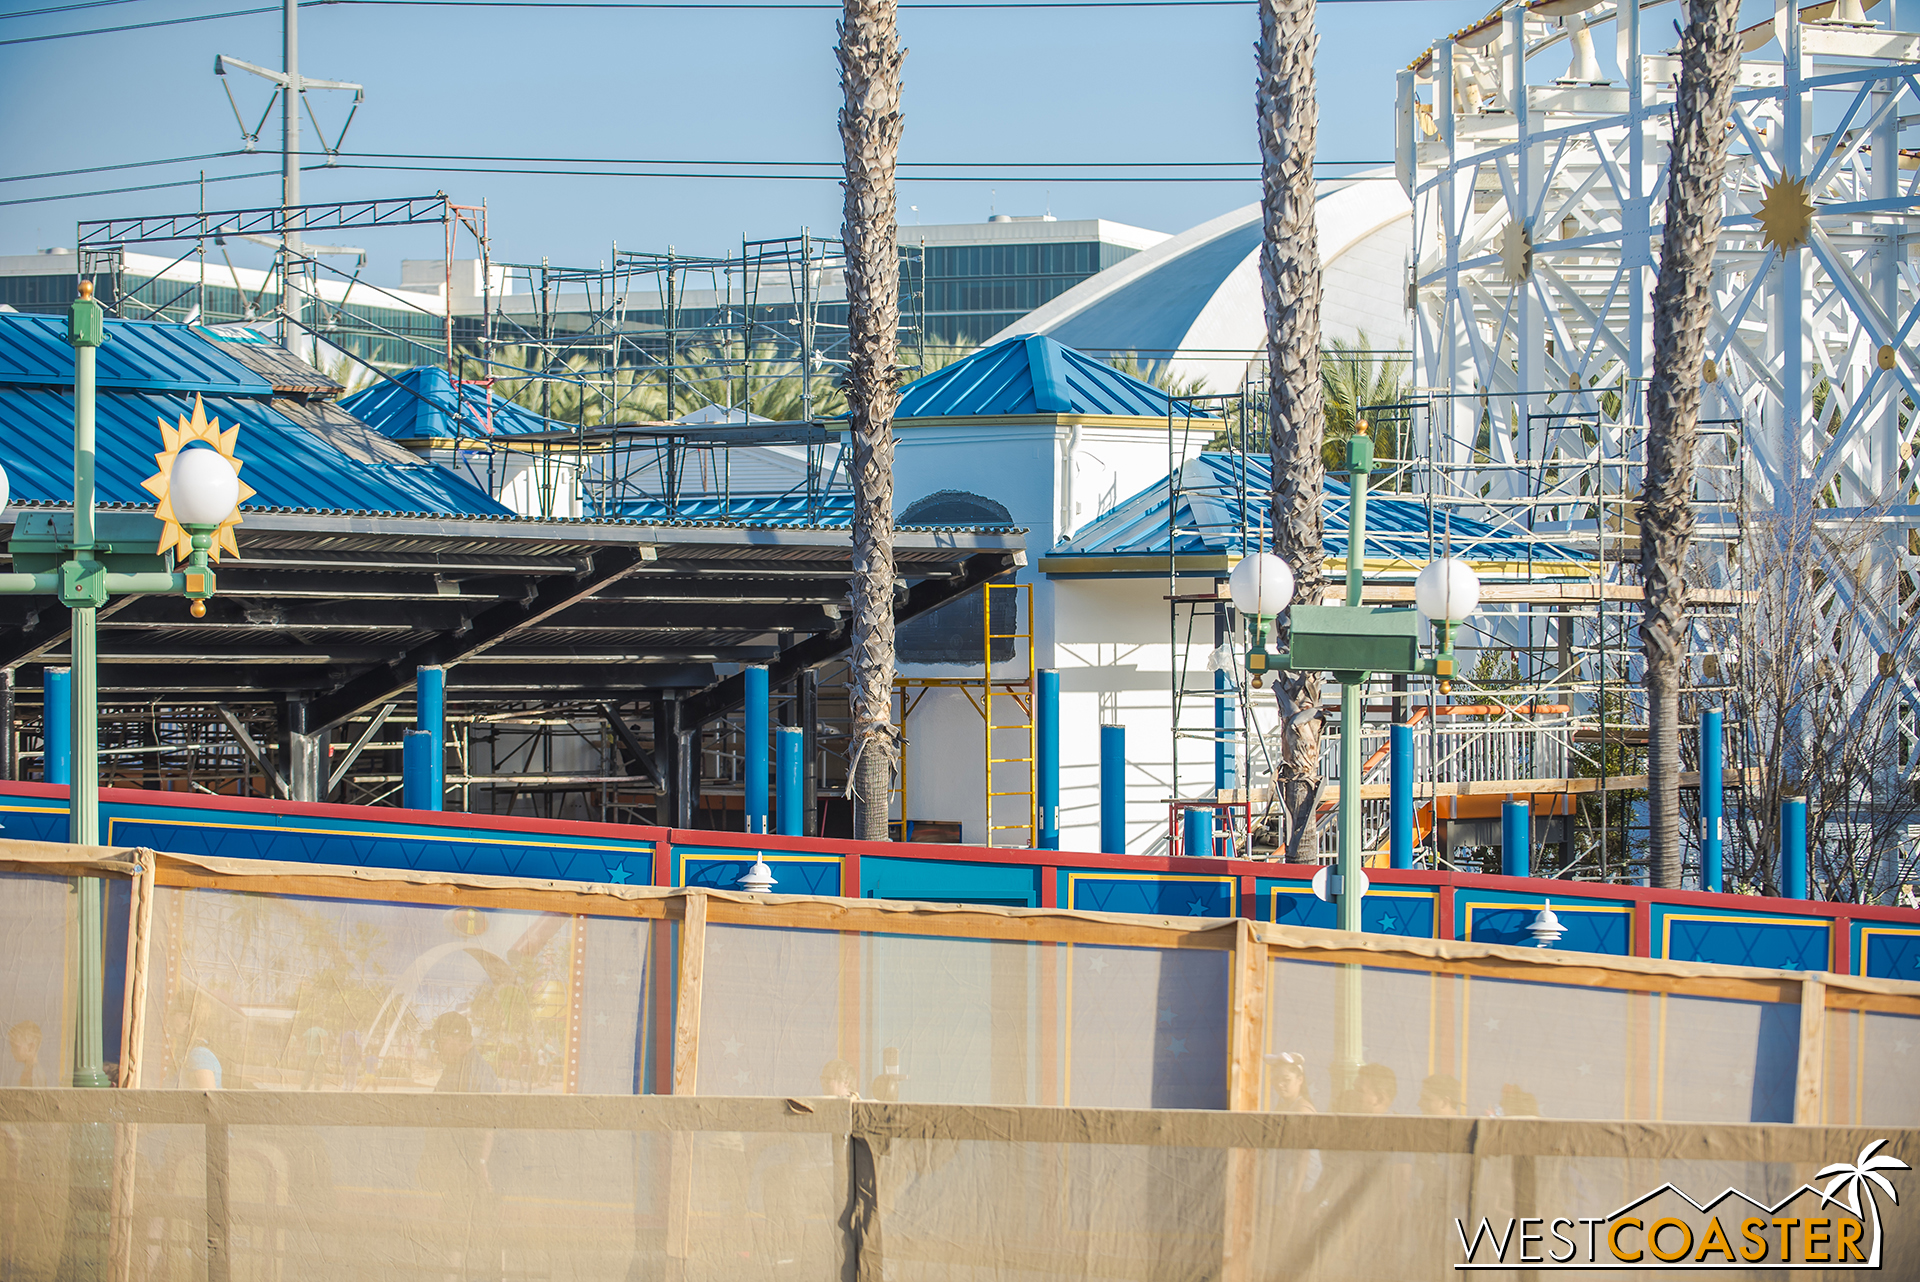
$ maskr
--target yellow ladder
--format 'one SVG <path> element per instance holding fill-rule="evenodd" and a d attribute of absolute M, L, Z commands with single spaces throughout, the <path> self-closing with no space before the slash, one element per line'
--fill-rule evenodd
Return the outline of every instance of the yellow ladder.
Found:
<path fill-rule="evenodd" d="M 1031 584 L 991 583 L 983 584 L 983 696 L 980 707 L 984 720 L 985 844 L 1033 848 L 1037 842 L 1036 738 L 1033 717 L 1035 679 Z M 1015 664 L 1024 662 L 1025 677 L 995 679 L 993 642 L 1005 639 L 1015 642 Z M 1011 594 L 1012 631 L 994 631 L 996 593 Z M 999 834 L 1020 834 L 1015 841 L 998 841 Z"/>

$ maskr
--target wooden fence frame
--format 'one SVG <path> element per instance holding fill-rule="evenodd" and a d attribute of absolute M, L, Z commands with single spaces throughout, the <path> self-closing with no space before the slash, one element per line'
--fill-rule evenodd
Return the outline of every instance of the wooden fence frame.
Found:
<path fill-rule="evenodd" d="M 696 888 L 657 888 L 194 857 L 144 850 L 0 841 L 0 872 L 121 877 L 133 882 L 120 1086 L 138 1086 L 153 902 L 162 887 L 678 922 L 671 1060 L 660 1077 L 676 1096 L 696 1093 L 708 925 L 727 925 L 1018 942 L 1227 951 L 1229 964 L 1225 1091 L 1229 1111 L 1254 1112 L 1261 1106 L 1266 988 L 1273 961 L 1290 960 L 1612 990 L 1801 1005 L 1793 1116 L 1796 1125 L 1820 1123 L 1829 1009 L 1920 1016 L 1920 984 L 1847 975 L 1781 971 L 1280 926 L 1237 918 L 1172 918 L 1076 911 L 774 895 Z"/>
<path fill-rule="evenodd" d="M 1488 1163 L 1507 1161 L 1517 1205 L 1531 1205 L 1537 1157 L 1790 1164 L 1806 1172 L 1884 1140 L 1910 1155 L 1920 1144 L 1920 1129 L 1258 1113 L 1247 1115 L 1210 1111 L 877 1103 L 834 1098 L 511 1095 L 461 1095 L 455 1108 L 446 1095 L 220 1091 L 101 1091 L 18 1089 L 0 1092 L 0 1126 L 111 1126 L 121 1152 L 132 1148 L 141 1127 L 197 1127 L 203 1131 L 205 1236 L 209 1282 L 231 1282 L 234 1260 L 233 1131 L 244 1128 L 444 1128 L 546 1131 L 620 1131 L 670 1136 L 664 1241 L 670 1278 L 692 1256 L 692 1140 L 701 1133 L 827 1135 L 834 1147 L 833 1187 L 846 1198 L 839 1215 L 841 1278 L 877 1282 L 883 1277 L 885 1189 L 875 1179 L 876 1159 L 891 1142 L 925 1140 L 1223 1150 L 1220 1244 L 1222 1279 L 1252 1279 L 1258 1262 L 1250 1257 L 1259 1215 L 1254 1164 L 1263 1149 L 1450 1155 L 1471 1159 L 1476 1187 Z M 131 1251 L 125 1247 L 137 1214 L 130 1180 L 117 1184 L 111 1205 L 114 1278 L 129 1276 Z"/>

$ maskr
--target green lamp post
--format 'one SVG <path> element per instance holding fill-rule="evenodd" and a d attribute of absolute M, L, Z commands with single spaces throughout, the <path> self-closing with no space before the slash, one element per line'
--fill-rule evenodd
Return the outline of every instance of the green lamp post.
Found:
<path fill-rule="evenodd" d="M 15 572 L 0 575 L 0 593 L 54 596 L 71 611 L 71 732 L 70 842 L 83 845 L 100 844 L 97 715 L 97 612 L 113 594 L 173 594 L 188 598 L 192 615 L 202 617 L 216 582 L 209 561 L 222 545 L 235 551 L 230 527 L 238 521 L 237 505 L 253 492 L 238 480 L 232 430 L 222 436 L 206 425 L 198 400 L 192 424 L 183 419 L 178 433 L 162 427 L 168 446 L 158 457 L 162 471 L 145 484 L 160 500 L 156 513 L 166 529 L 158 555 L 99 540 L 94 507 L 96 350 L 106 341 L 103 308 L 92 296 L 92 282 L 82 281 L 69 314 L 69 342 L 75 348 L 73 510 L 70 522 L 43 517 L 17 520 L 9 548 Z M 78 878 L 74 1086 L 110 1087 L 103 1063 L 103 894 L 99 878 Z M 184 567 L 176 568 L 164 554 L 178 545 L 185 549 Z M 0 471 L 0 508 L 4 508 L 9 486 Z"/>
<path fill-rule="evenodd" d="M 1277 670 L 1327 671 L 1340 685 L 1340 789 L 1337 819 L 1338 852 L 1333 886 L 1340 930 L 1362 930 L 1361 823 L 1360 803 L 1362 692 L 1375 673 L 1451 678 L 1454 672 L 1454 630 L 1477 606 L 1480 584 L 1467 562 L 1447 556 L 1424 567 L 1414 588 L 1418 609 L 1364 607 L 1362 601 L 1367 494 L 1373 459 L 1373 440 L 1362 429 L 1347 440 L 1350 499 L 1344 605 L 1292 604 L 1289 617 L 1289 650 L 1273 655 L 1266 646 L 1271 618 L 1288 608 L 1294 579 L 1277 557 L 1265 552 L 1241 560 L 1229 585 L 1238 609 L 1253 620 L 1253 638 L 1246 665 L 1258 686 L 1262 672 Z M 1343 981 L 1340 1060 L 1347 1087 L 1360 1064 L 1358 975 L 1352 974 Z M 1436 655 L 1422 656 L 1419 620 L 1422 612 L 1435 622 L 1439 643 Z"/>

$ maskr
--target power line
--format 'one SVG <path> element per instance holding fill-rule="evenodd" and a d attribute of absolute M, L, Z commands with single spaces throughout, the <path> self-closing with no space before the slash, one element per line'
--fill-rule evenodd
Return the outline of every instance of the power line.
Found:
<path fill-rule="evenodd" d="M 38 203 L 184 187 L 197 185 L 203 180 L 196 178 L 177 181 L 38 197 L 22 198 L 0 201 L 0 207 L 6 207 Z M 252 173 L 206 177 L 203 181 L 211 183 L 277 175 L 281 172 L 277 169 Z"/>
<path fill-rule="evenodd" d="M 6 46 L 145 29 L 182 25 L 235 17 L 281 12 L 279 5 L 129 24 L 110 27 L 0 40 L 0 46 Z"/>
<path fill-rule="evenodd" d="M 0 20 L 63 13 L 135 2 L 133 0 L 83 0 L 83 2 L 0 14 Z"/>
<path fill-rule="evenodd" d="M 346 5 L 481 8 L 590 11 L 843 12 L 842 4 L 757 2 L 753 0 L 720 0 L 714 3 L 700 3 L 695 0 L 301 0 L 300 8 Z M 919 0 L 898 5 L 901 10 L 963 11 L 1166 9 L 1248 7 L 1259 0 L 994 0 Z M 281 12 L 280 5 L 253 8 L 0 40 L 0 46 L 15 45 L 190 24 L 236 17 Z M 1321 4 L 1450 3 L 1454 0 L 1316 0 Z M 93 6 L 82 4 L 0 15 L 4 18 L 71 11 Z M 92 0 L 92 4 L 118 4 L 131 0 Z"/>
<path fill-rule="evenodd" d="M 230 157 L 246 154 L 243 150 L 236 149 L 227 151 L 155 160 L 147 160 L 31 174 L 0 176 L 0 182 L 27 181 L 130 169 L 152 167 Z"/>
<path fill-rule="evenodd" d="M 751 177 L 764 175 L 728 173 L 735 169 L 772 170 L 808 169 L 826 171 L 819 174 L 784 174 L 790 178 L 835 178 L 843 162 L 833 161 L 648 159 L 642 158 L 341 152 L 337 157 L 347 160 L 399 160 L 452 162 L 458 168 L 430 168 L 429 172 L 497 172 L 466 168 L 471 165 L 608 166 L 674 166 L 674 172 L 635 172 L 622 168 L 571 175 L 617 177 Z M 1026 162 L 933 162 L 902 162 L 901 170 L 981 170 L 981 174 L 943 176 L 952 181 L 1036 180 L 1054 177 L 1062 181 L 1091 181 L 1095 178 L 1074 173 L 1051 174 L 1047 171 L 1112 170 L 1195 170 L 1228 169 L 1254 171 L 1237 175 L 1201 175 L 1207 181 L 1250 179 L 1259 167 L 1259 161 L 1187 162 L 1138 161 Z M 236 150 L 28 174 L 0 176 L 0 184 L 187 163 L 261 153 Z M 1385 160 L 1316 160 L 1317 168 L 1376 168 L 1391 163 Z M 1136 178 L 1109 174 L 1100 181 L 1162 181 L 1156 174 Z M 309 167 L 408 168 L 404 166 L 332 165 L 321 164 Z M 906 171 L 902 181 L 928 180 L 942 175 L 928 175 L 926 180 Z M 563 173 L 553 169 L 527 171 Z"/>
<path fill-rule="evenodd" d="M 841 169 L 843 161 L 663 159 L 510 155 L 460 155 L 445 153 L 410 153 L 338 152 L 339 157 L 361 159 L 451 161 L 489 163 L 570 164 L 593 165 L 659 165 L 674 166 Z M 1183 169 L 1260 168 L 1260 160 L 1206 162 L 1194 161 L 1077 161 L 1020 162 L 1010 161 L 974 162 L 902 161 L 899 168 L 1011 170 L 1016 169 Z M 1362 167 L 1386 165 L 1391 160 L 1318 160 L 1314 164 L 1324 167 Z"/>
<path fill-rule="evenodd" d="M 621 171 L 510 167 L 477 167 L 452 164 L 433 165 L 375 164 L 306 165 L 307 170 L 346 170 L 566 177 L 838 182 L 842 179 L 839 173 L 707 172 Z M 1258 181 L 1258 173 L 1239 175 L 1204 176 L 1192 175 L 1129 176 L 1113 175 L 1054 175 L 1050 181 L 1081 183 L 1249 183 Z M 985 173 L 969 175 L 901 175 L 900 183 L 974 183 L 992 181 L 1037 181 L 1049 176 L 1045 174 L 1006 174 Z"/>

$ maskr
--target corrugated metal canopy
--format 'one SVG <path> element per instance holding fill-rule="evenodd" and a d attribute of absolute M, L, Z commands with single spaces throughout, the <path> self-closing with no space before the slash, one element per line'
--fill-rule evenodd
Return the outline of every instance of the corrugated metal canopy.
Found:
<path fill-rule="evenodd" d="M 1183 464 L 1174 495 L 1174 546 L 1179 556 L 1242 555 L 1262 530 L 1272 530 L 1270 460 L 1265 456 L 1206 453 Z M 1452 553 L 1478 562 L 1577 563 L 1592 561 L 1592 554 L 1460 515 L 1435 514 L 1420 500 L 1371 491 L 1367 503 L 1366 557 L 1398 560 L 1417 567 L 1438 554 L 1450 531 Z M 1162 574 L 1169 551 L 1169 488 L 1163 480 L 1127 499 L 1088 524 L 1048 554 L 1046 568 L 1053 573 L 1072 573 L 1072 558 L 1139 557 L 1145 572 L 1156 572 L 1147 563 L 1158 557 Z M 1329 479 L 1323 488 L 1325 556 L 1344 559 L 1348 548 L 1349 492 L 1347 485 Z"/>
<path fill-rule="evenodd" d="M 185 325 L 111 319 L 106 320 L 106 341 L 97 351 L 96 384 L 99 389 L 134 389 L 238 395 L 269 395 L 273 389 L 269 382 Z M 0 313 L 0 384 L 72 387 L 75 373 L 74 350 L 68 343 L 66 317 L 53 315 Z"/>
<path fill-rule="evenodd" d="M 225 427 L 240 426 L 237 451 L 244 464 L 243 477 L 257 492 L 246 508 L 281 508 L 510 517 L 510 511 L 476 487 L 447 470 L 424 462 L 401 463 L 369 462 L 351 457 L 276 412 L 267 402 L 211 395 L 203 397 L 205 414 Z M 7 426 L 0 456 L 7 469 L 16 500 L 66 504 L 73 495 L 73 397 L 70 389 L 0 385 L 0 422 Z M 156 470 L 154 456 L 162 446 L 159 423 L 175 424 L 193 411 L 192 398 L 158 393 L 102 392 L 97 399 L 96 491 L 99 502 L 150 505 L 154 500 L 139 484 Z"/>
<path fill-rule="evenodd" d="M 995 344 L 905 386 L 895 417 L 992 417 L 1046 414 L 1077 414 L 1132 417 L 1206 416 L 1186 403 L 1172 400 L 1162 390 L 1043 336 L 1020 336 Z"/>
<path fill-rule="evenodd" d="M 340 401 L 344 408 L 391 439 L 403 441 L 474 439 L 568 431 L 573 425 L 548 421 L 481 386 L 466 384 L 456 387 L 444 369 L 436 367 L 414 367 Z"/>

